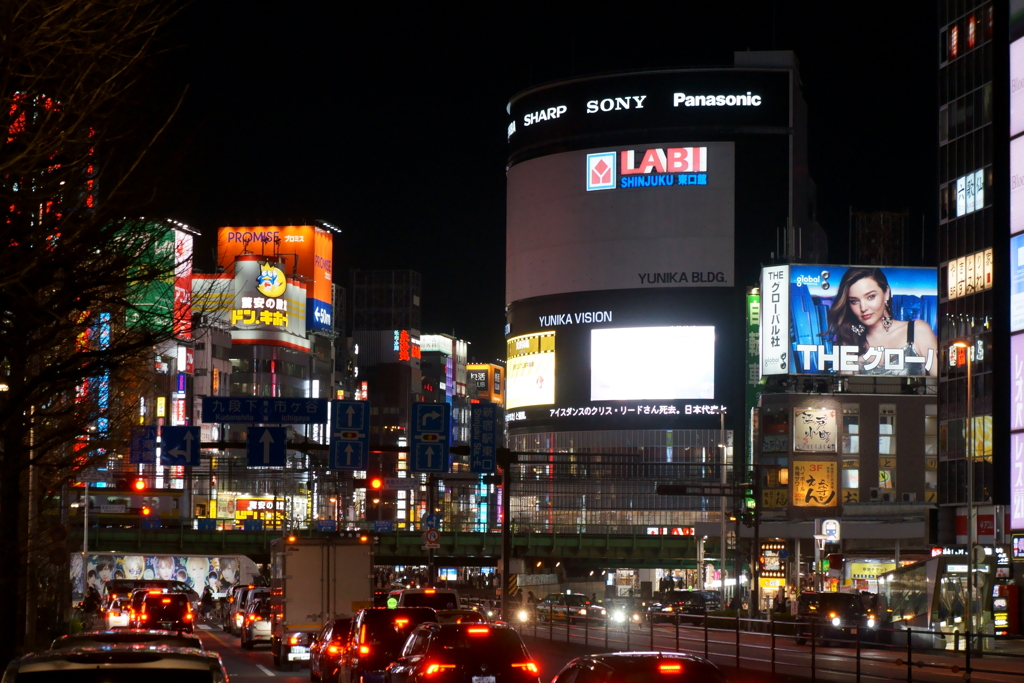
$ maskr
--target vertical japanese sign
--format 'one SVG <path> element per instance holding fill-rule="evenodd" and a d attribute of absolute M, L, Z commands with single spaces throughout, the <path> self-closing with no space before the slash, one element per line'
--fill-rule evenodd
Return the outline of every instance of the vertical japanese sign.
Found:
<path fill-rule="evenodd" d="M 1011 442 L 1011 528 L 1015 530 L 1024 530 L 1024 333 L 1011 336 L 1011 413 L 1010 418 Z"/>
<path fill-rule="evenodd" d="M 838 504 L 837 487 L 837 463 L 829 461 L 811 461 L 795 460 L 792 467 L 793 471 L 792 484 L 793 490 L 792 501 L 793 507 L 834 507 Z"/>
<path fill-rule="evenodd" d="M 1011 476 L 1011 529 L 1024 529 L 1024 433 L 1012 433 L 1011 438 L 1011 451 L 1012 455 Z"/>
<path fill-rule="evenodd" d="M 764 321 L 760 336 L 760 375 L 788 374 L 790 370 L 789 309 L 789 265 L 782 265 L 762 268 L 761 299 L 759 315 Z"/>
<path fill-rule="evenodd" d="M 759 360 L 760 356 L 759 339 L 760 315 L 760 294 L 755 290 L 748 288 L 746 303 L 747 318 L 746 323 L 746 364 L 747 372 L 745 388 L 745 424 L 747 433 L 745 440 L 745 463 L 753 463 L 753 444 L 756 437 L 752 416 L 758 401 L 760 378 Z"/>
<path fill-rule="evenodd" d="M 491 403 L 480 403 L 471 405 L 471 471 L 475 473 L 495 473 L 496 453 L 496 448 L 501 445 L 502 431 L 501 419 L 502 415 L 498 407 Z"/>
<path fill-rule="evenodd" d="M 795 452 L 828 452 L 835 453 L 837 449 L 837 422 L 836 411 L 832 409 L 818 409 L 798 408 L 794 410 L 793 429 L 793 447 Z"/>

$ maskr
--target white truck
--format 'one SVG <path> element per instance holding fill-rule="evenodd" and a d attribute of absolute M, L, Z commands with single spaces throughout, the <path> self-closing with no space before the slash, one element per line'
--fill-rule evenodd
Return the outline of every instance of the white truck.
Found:
<path fill-rule="evenodd" d="M 312 639 L 328 620 L 355 616 L 359 610 L 372 607 L 373 593 L 373 559 L 369 535 L 343 532 L 343 536 L 304 538 L 290 536 L 271 541 L 271 579 L 272 633 L 271 646 L 275 667 L 287 671 L 308 664 Z"/>

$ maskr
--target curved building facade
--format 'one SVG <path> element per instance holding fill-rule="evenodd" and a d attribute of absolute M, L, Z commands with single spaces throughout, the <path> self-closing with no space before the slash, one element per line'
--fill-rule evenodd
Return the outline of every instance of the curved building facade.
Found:
<path fill-rule="evenodd" d="M 730 479 L 734 452 L 739 463 L 748 420 L 744 397 L 748 386 L 746 292 L 758 283 L 761 264 L 774 259 L 815 262 L 825 257 L 824 233 L 814 220 L 813 187 L 806 173 L 806 119 L 795 58 L 791 53 L 737 53 L 733 66 L 605 75 L 559 82 L 518 93 L 509 103 L 507 190 L 506 335 L 508 361 L 505 402 L 510 448 L 524 453 L 509 508 L 513 521 L 536 529 L 631 532 L 682 525 L 718 524 L 722 511 L 719 498 L 657 496 L 658 482 L 720 481 L 723 459 Z"/>

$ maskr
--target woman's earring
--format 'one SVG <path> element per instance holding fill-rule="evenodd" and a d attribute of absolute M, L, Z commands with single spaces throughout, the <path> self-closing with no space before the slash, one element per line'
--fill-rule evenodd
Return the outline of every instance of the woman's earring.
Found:
<path fill-rule="evenodd" d="M 863 336 L 866 330 L 864 326 L 859 324 L 851 324 L 850 327 L 851 331 L 858 336 Z"/>
<path fill-rule="evenodd" d="M 882 324 L 886 332 L 888 332 L 892 325 L 892 309 L 891 298 L 885 302 L 885 311 L 882 317 Z"/>

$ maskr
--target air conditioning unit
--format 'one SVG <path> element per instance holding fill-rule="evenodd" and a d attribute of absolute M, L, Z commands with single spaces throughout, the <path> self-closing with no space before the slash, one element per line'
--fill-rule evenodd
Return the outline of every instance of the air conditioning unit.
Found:
<path fill-rule="evenodd" d="M 907 503 L 912 502 L 916 502 L 916 493 L 902 493 L 901 498 L 902 502 Z"/>
<path fill-rule="evenodd" d="M 872 502 L 878 502 L 880 499 L 879 492 L 879 488 L 869 488 L 869 500 Z"/>
<path fill-rule="evenodd" d="M 896 493 L 892 492 L 885 492 L 881 494 L 881 498 L 882 502 L 895 502 L 896 498 Z"/>

